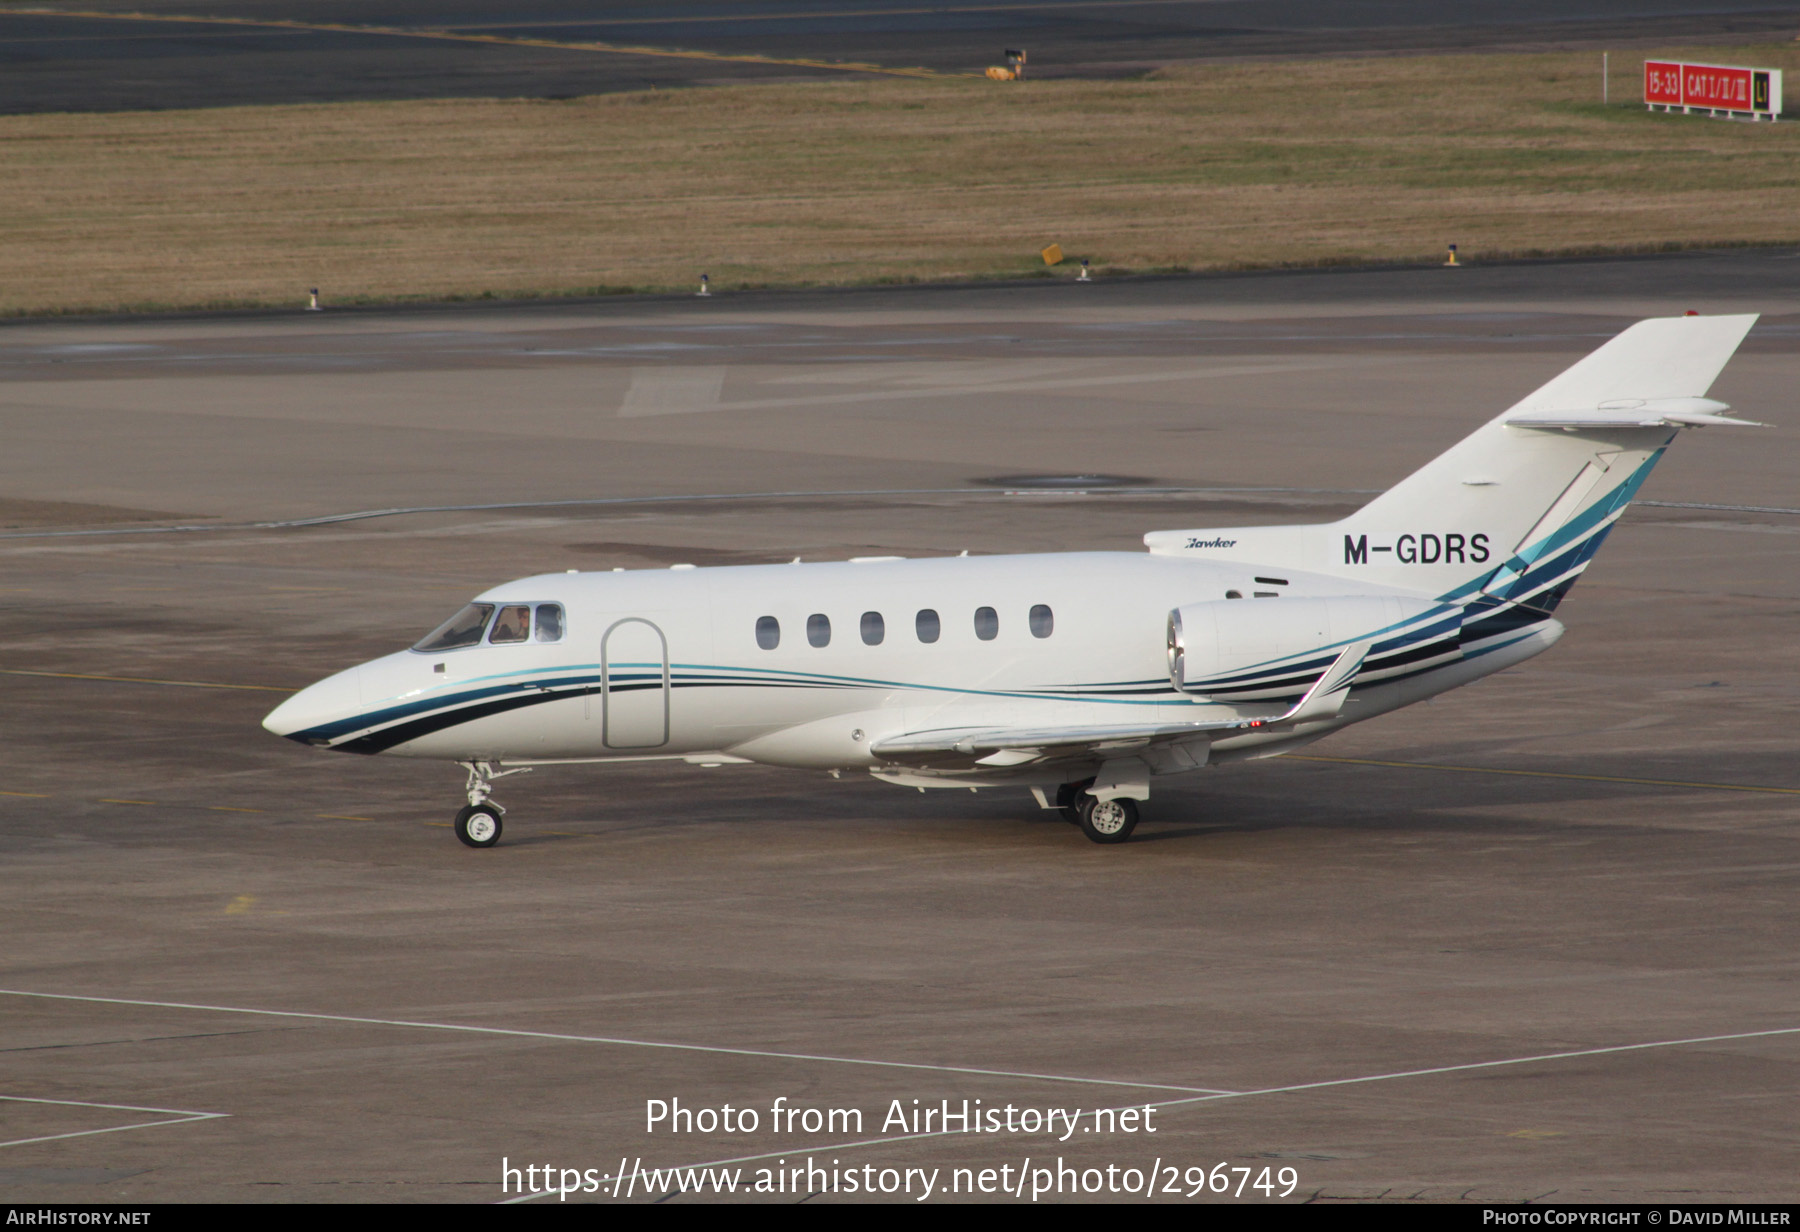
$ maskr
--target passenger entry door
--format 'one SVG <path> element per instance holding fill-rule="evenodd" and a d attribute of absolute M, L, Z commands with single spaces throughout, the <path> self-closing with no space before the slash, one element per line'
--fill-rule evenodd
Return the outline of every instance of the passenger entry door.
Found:
<path fill-rule="evenodd" d="M 645 749 L 663 746 L 669 741 L 670 672 L 667 640 L 657 625 L 640 617 L 629 617 L 613 623 L 603 636 L 601 652 L 603 744 L 609 749 Z"/>

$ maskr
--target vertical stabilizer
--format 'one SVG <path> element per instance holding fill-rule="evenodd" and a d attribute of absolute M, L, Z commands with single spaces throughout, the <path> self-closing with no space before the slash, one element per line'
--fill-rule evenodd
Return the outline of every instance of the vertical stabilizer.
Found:
<path fill-rule="evenodd" d="M 1566 563 L 1578 573 L 1682 425 L 1682 417 L 1716 418 L 1723 406 L 1703 398 L 1757 318 L 1747 316 L 1656 318 L 1633 325 L 1345 520 L 1338 566 L 1376 581 L 1445 593 L 1466 584 L 1479 574 L 1494 575 L 1484 585 L 1519 599 L 1518 580 L 1534 562 L 1565 553 L 1579 540 L 1587 548 Z"/>
<path fill-rule="evenodd" d="M 1729 408 L 1704 396 L 1756 320 L 1754 315 L 1649 319 L 1626 330 L 1341 522 L 1320 526 L 1160 532 L 1145 537 L 1153 551 L 1277 563 L 1445 597 L 1474 597 L 1478 591 L 1551 609 L 1586 563 L 1680 427 L 1740 423 L 1719 413 Z"/>

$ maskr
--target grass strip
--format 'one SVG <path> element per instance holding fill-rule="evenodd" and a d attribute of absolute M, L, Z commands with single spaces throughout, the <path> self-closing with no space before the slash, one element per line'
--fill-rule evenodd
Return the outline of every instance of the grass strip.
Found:
<path fill-rule="evenodd" d="M 1650 114 L 1632 102 L 1602 106 L 1597 52 L 1348 59 L 1172 68 L 1135 81 L 845 79 L 604 95 L 568 101 L 450 100 L 0 117 L 0 314 L 295 305 L 316 285 L 329 303 L 575 295 L 696 288 L 703 270 L 717 289 L 1021 277 L 1046 272 L 1037 249 L 1056 241 L 1068 256 L 1063 277 L 1085 256 L 1100 274 L 1440 260 L 1451 241 L 1470 259 L 1800 242 L 1800 126 Z M 1800 46 L 1785 44 L 1692 51 L 1690 58 L 1800 69 Z M 1614 56 L 1613 99 L 1636 97 L 1638 57 Z"/>

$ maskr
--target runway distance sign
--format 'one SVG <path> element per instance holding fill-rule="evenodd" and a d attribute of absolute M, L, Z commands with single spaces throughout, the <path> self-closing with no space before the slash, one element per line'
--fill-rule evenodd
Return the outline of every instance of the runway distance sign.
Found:
<path fill-rule="evenodd" d="M 1776 120 L 1782 109 L 1781 70 L 1748 67 L 1659 61 L 1645 61 L 1645 102 L 1648 109 L 1671 111 L 1679 107 L 1685 114 L 1698 110 Z"/>

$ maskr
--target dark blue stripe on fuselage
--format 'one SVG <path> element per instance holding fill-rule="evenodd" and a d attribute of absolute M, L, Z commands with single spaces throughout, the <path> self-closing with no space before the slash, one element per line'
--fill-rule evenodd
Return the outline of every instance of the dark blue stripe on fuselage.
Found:
<path fill-rule="evenodd" d="M 516 682 L 480 688 L 459 697 L 394 706 L 288 734 L 298 742 L 362 754 L 378 754 L 405 743 L 473 721 L 556 700 L 587 696 L 600 690 L 596 676 L 569 676 L 526 683 Z M 1547 621 L 1547 610 L 1483 598 L 1458 612 L 1463 622 L 1459 642 L 1462 646 Z M 743 688 L 862 689 L 899 687 L 874 682 L 717 677 L 707 678 L 676 674 L 669 682 L 674 689 Z M 1332 660 L 1328 656 L 1282 670 L 1302 673 L 1254 682 L 1239 674 L 1240 685 L 1206 690 L 1212 696 L 1283 690 L 1269 701 L 1300 698 Z M 1440 629 L 1442 623 L 1381 645 L 1406 648 L 1398 654 L 1370 655 L 1369 670 L 1382 670 L 1439 657 L 1454 648 L 1446 639 L 1419 640 L 1423 635 Z M 661 676 L 648 674 L 629 683 L 613 683 L 609 691 L 621 694 L 662 688 Z M 1130 695 L 1176 694 L 1172 685 L 1130 688 Z M 1373 683 L 1385 685 L 1438 669 L 1435 664 Z M 341 738 L 359 730 L 366 733 L 347 740 Z M 1024 691 L 1011 696 L 1045 696 Z"/>

